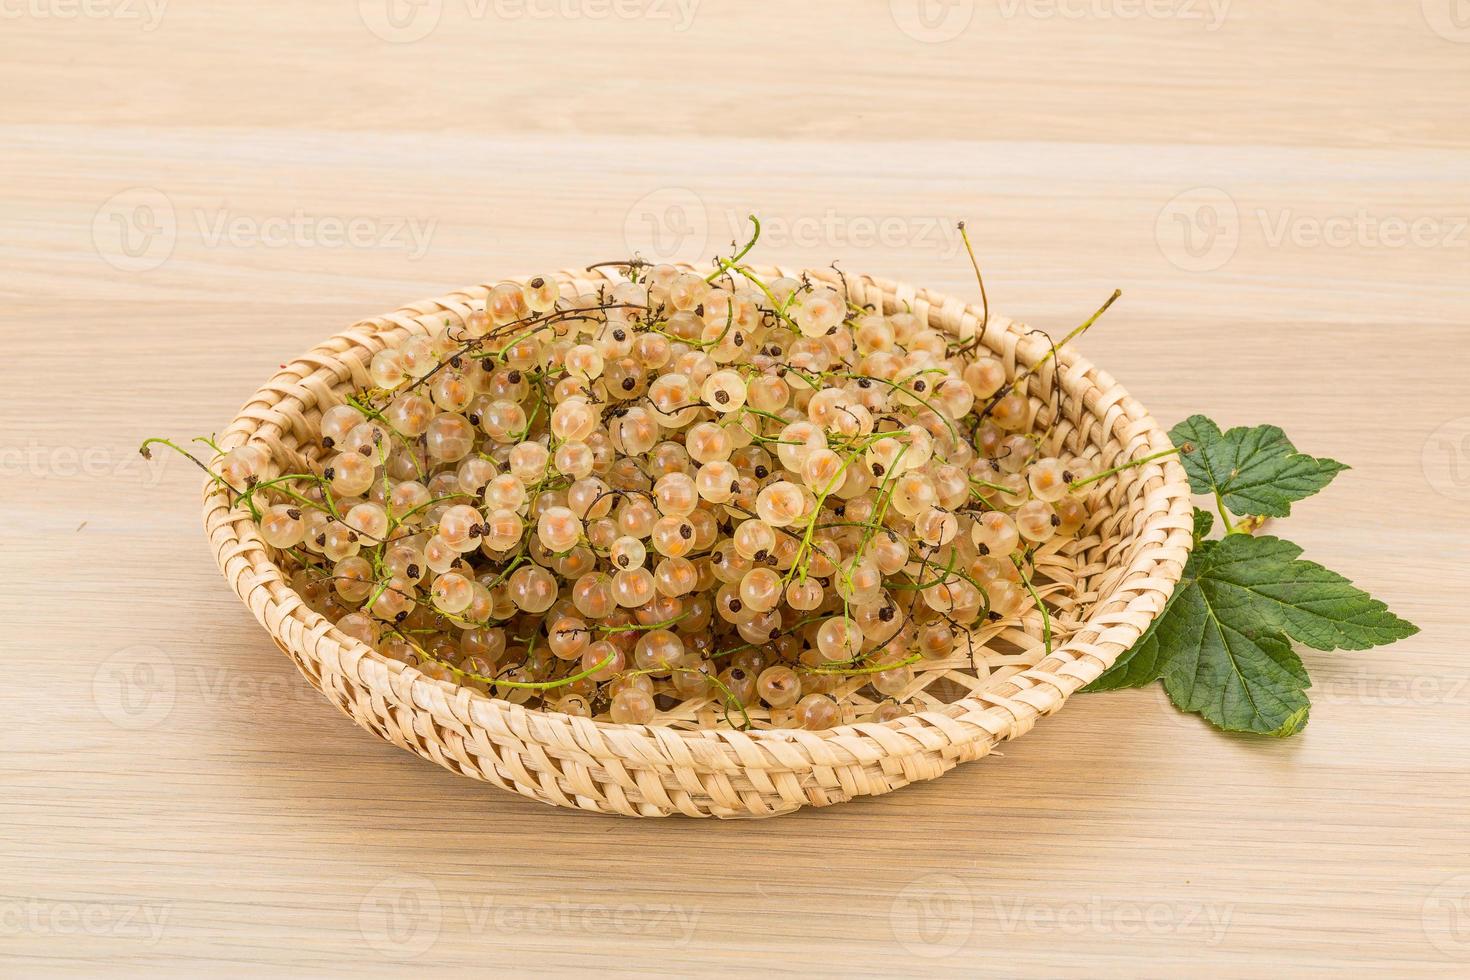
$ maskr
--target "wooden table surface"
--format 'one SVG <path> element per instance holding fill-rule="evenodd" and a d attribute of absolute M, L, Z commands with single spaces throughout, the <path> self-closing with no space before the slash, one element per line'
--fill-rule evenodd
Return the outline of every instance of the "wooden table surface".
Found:
<path fill-rule="evenodd" d="M 7 679 L 0 687 L 0 974 L 299 975 L 519 972 L 1057 976 L 1443 975 L 1470 970 L 1470 673 L 1465 652 L 1470 503 L 1470 23 L 1457 0 L 804 0 L 370 0 L 329 3 L 134 0 L 8 0 L 0 5 L 0 364 L 0 563 Z M 1317 684 L 1311 727 L 1288 742 L 1224 736 L 1172 710 L 1157 689 L 1080 697 L 998 756 L 889 796 L 764 822 L 633 821 L 557 811 L 448 774 L 360 731 L 310 690 L 222 582 L 199 531 L 197 475 L 175 459 L 146 464 L 134 454 L 141 437 L 216 431 L 279 362 L 356 319 L 463 284 L 629 255 L 683 255 L 723 248 L 752 209 L 767 219 L 763 259 L 861 269 L 972 295 L 953 221 L 971 220 L 996 308 L 1048 330 L 1070 328 L 1117 285 L 1126 296 L 1081 346 L 1167 424 L 1201 410 L 1228 424 L 1280 423 L 1303 449 L 1355 467 L 1290 519 L 1288 535 L 1424 628 L 1412 641 L 1370 653 L 1304 654 Z"/>

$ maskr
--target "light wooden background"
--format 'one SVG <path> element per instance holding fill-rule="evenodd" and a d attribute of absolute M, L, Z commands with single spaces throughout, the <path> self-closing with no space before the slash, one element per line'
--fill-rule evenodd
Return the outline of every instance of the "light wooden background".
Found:
<path fill-rule="evenodd" d="M 1470 970 L 1470 669 L 1466 662 L 1470 496 L 1470 125 L 1470 21 L 1455 0 L 1152 0 L 895 0 L 697 3 L 584 0 L 423 0 L 389 21 L 385 2 L 14 0 L 0 5 L 0 575 L 0 733 L 0 974 L 303 975 L 532 971 L 1093 976 L 1442 975 Z M 1118 285 L 1126 297 L 1082 346 L 1168 424 L 1201 410 L 1228 424 L 1281 423 L 1302 448 L 1355 466 L 1290 521 L 1289 535 L 1425 628 L 1386 652 L 1305 655 L 1318 685 L 1311 727 L 1286 743 L 1226 737 L 1174 712 L 1154 689 L 1080 698 L 997 757 L 888 797 L 759 823 L 636 822 L 556 811 L 447 774 L 361 732 L 310 691 L 222 583 L 199 533 L 196 474 L 177 462 L 146 466 L 132 454 L 142 436 L 214 431 L 281 361 L 357 318 L 469 282 L 664 249 L 722 248 L 750 209 L 769 219 L 761 258 L 868 270 L 969 294 L 970 279 L 950 226 L 971 220 L 998 309 L 1048 329 L 1069 328 Z"/>

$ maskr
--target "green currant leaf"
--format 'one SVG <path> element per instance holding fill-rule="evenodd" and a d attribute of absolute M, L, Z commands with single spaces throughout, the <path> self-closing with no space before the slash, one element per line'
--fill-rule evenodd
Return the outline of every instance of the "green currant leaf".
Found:
<path fill-rule="evenodd" d="M 1130 649 L 1121 654 L 1115 663 L 1082 690 L 1089 693 L 1141 687 L 1156 681 L 1162 676 L 1163 664 L 1163 652 L 1159 644 L 1156 629 L 1161 620 L 1157 619 Z"/>
<path fill-rule="evenodd" d="M 1169 618 L 1160 624 L 1159 638 L 1172 652 L 1163 671 L 1164 686 L 1172 701 L 1182 710 L 1198 713 L 1223 730 L 1268 734 L 1282 729 L 1309 704 L 1305 691 L 1310 682 L 1301 661 L 1281 633 L 1236 621 L 1212 605 L 1197 578 L 1171 607 Z"/>
<path fill-rule="evenodd" d="M 1303 729 L 1308 719 L 1310 681 L 1300 658 L 1291 650 L 1292 639 L 1319 650 L 1363 649 L 1413 635 L 1419 631 L 1346 579 L 1317 564 L 1300 559 L 1301 548 L 1283 539 L 1238 534 L 1200 543 L 1190 557 L 1175 595 L 1142 638 L 1086 690 L 1097 691 L 1139 686 L 1161 677 L 1171 699 L 1183 710 L 1199 713 L 1219 728 L 1285 737 Z"/>
<path fill-rule="evenodd" d="M 1193 513 L 1194 527 L 1193 535 L 1196 545 L 1208 537 L 1214 526 L 1214 515 L 1199 508 L 1195 508 Z"/>
<path fill-rule="evenodd" d="M 1236 534 L 1225 537 L 1205 553 L 1196 582 L 1213 608 L 1246 625 L 1278 631 L 1303 644 L 1318 650 L 1360 650 L 1413 636 L 1419 629 L 1390 612 L 1385 604 L 1352 585 L 1346 578 L 1318 564 L 1298 558 L 1303 550 L 1293 543 L 1276 537 Z"/>
<path fill-rule="evenodd" d="M 1279 426 L 1237 427 L 1222 433 L 1217 424 L 1203 415 L 1195 415 L 1174 427 L 1169 434 L 1176 447 L 1191 443 L 1194 451 L 1180 455 L 1194 492 L 1200 494 L 1219 494 L 1228 510 L 1237 515 L 1284 517 L 1290 514 L 1290 504 L 1323 490 L 1346 465 L 1330 459 L 1312 457 L 1298 452 Z"/>
<path fill-rule="evenodd" d="M 1146 686 L 1162 677 L 1169 654 L 1160 644 L 1158 635 L 1161 625 L 1168 619 L 1172 607 L 1184 590 L 1184 583 L 1194 579 L 1200 552 L 1198 547 L 1187 560 L 1180 584 L 1159 614 L 1135 644 L 1123 653 L 1095 680 L 1081 689 L 1085 694 Z M 1205 542 L 1203 547 L 1207 548 L 1213 543 Z M 1200 511 L 1196 510 L 1197 526 Z"/>

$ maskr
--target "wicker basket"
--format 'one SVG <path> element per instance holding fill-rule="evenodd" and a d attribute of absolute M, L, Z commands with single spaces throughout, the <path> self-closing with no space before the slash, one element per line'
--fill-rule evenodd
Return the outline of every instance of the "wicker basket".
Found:
<path fill-rule="evenodd" d="M 933 708 L 887 723 L 848 724 L 826 731 L 621 725 L 523 707 L 427 676 L 340 633 L 293 591 L 248 517 L 206 486 L 203 521 L 225 579 L 313 685 L 364 729 L 454 771 L 554 805 L 633 816 L 765 817 L 881 793 L 941 775 L 959 763 L 985 757 L 997 743 L 1023 734 L 1114 661 L 1158 614 L 1178 580 L 1193 537 L 1189 491 L 1181 466 L 1170 457 L 1112 476 L 1098 485 L 1092 518 L 1077 539 L 1048 549 L 1044 571 L 1051 582 L 1056 645 L 1048 657 L 1043 650 L 1039 615 L 982 639 L 1006 649 L 946 675 L 961 682 L 958 701 L 925 700 Z M 289 364 L 249 400 L 219 441 L 226 450 L 251 441 L 269 450 L 281 466 L 315 463 L 318 417 L 349 389 L 369 385 L 366 362 L 383 345 L 460 320 L 489 290 L 478 286 L 359 323 Z M 1027 392 L 1056 449 L 1090 457 L 1103 469 L 1170 447 L 1161 427 L 1114 380 L 1066 348 L 1027 380 Z M 954 337 L 971 338 L 981 323 L 980 310 L 953 298 L 876 278 L 849 275 L 844 279 L 853 302 L 893 312 L 907 308 Z M 992 316 L 982 341 L 1013 372 L 1044 357 L 1049 344 L 1007 320 Z M 563 291 L 590 292 L 611 281 L 588 273 L 562 273 Z M 812 270 L 810 278 L 837 283 L 831 270 Z M 768 269 L 770 276 L 802 274 L 791 270 Z"/>

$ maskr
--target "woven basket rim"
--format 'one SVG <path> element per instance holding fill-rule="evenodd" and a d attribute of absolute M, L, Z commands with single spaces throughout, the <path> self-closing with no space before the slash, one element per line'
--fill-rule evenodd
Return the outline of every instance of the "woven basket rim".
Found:
<path fill-rule="evenodd" d="M 248 515 L 233 508 L 207 479 L 204 485 L 204 524 L 217 560 L 231 586 L 292 659 L 320 659 L 315 650 L 298 649 L 284 625 L 292 622 L 318 641 L 327 637 L 343 649 L 344 660 L 367 661 L 386 669 L 359 673 L 358 681 L 391 701 L 402 698 L 392 682 L 399 674 L 410 677 L 416 706 L 444 705 L 444 698 L 471 698 L 504 713 L 506 725 L 534 738 L 537 722 L 647 736 L 666 748 L 668 739 L 705 743 L 719 739 L 738 751 L 738 738 L 761 743 L 801 743 L 818 749 L 826 743 L 863 735 L 880 737 L 885 755 L 903 755 L 883 731 L 914 736 L 912 751 L 933 750 L 936 744 L 961 745 L 989 733 L 992 742 L 1024 734 L 1039 716 L 1055 712 L 1073 691 L 1095 678 L 1137 640 L 1173 592 L 1192 544 L 1192 503 L 1183 467 L 1172 456 L 1117 475 L 1141 488 L 1157 478 L 1163 481 L 1148 492 L 1165 498 L 1166 506 L 1149 509 L 1130 537 L 1146 541 L 1132 565 L 1150 565 L 1148 572 L 1117 581 L 1107 597 L 1099 596 L 1074 635 L 1036 663 L 984 692 L 888 722 L 856 722 L 818 731 L 799 729 L 677 729 L 669 726 L 624 724 L 568 715 L 549 708 L 528 708 L 454 683 L 430 678 L 340 632 L 329 620 L 307 607 L 274 561 Z M 396 328 L 424 329 L 426 319 L 467 313 L 495 283 L 484 283 L 361 321 L 288 362 L 250 398 L 216 442 L 225 451 L 261 437 L 262 429 L 281 429 L 274 408 L 292 397 L 303 410 L 355 375 L 344 359 L 354 352 L 375 352 L 367 343 Z M 1135 434 L 1131 459 L 1172 447 L 1161 426 L 1113 379 L 1070 347 L 1063 347 L 1034 377 L 1045 380 L 1055 370 L 1088 380 L 1112 394 Z M 942 293 L 870 275 L 774 266 L 755 269 L 761 276 L 804 276 L 836 284 L 862 283 L 888 296 L 909 297 L 979 324 L 983 309 Z M 1047 339 L 1029 334 L 1016 322 L 991 313 L 981 341 L 1000 357 L 994 338 L 1009 333 L 1017 338 L 1007 373 L 1032 366 L 1051 349 Z M 612 284 L 627 280 L 603 270 L 562 270 L 558 280 Z M 1135 577 L 1139 579 L 1123 610 L 1104 614 Z M 711 268 L 681 264 L 681 268 L 702 273 Z M 1090 632 L 1097 638 L 1085 643 L 1078 638 Z M 962 340 L 975 333 L 949 331 Z"/>

